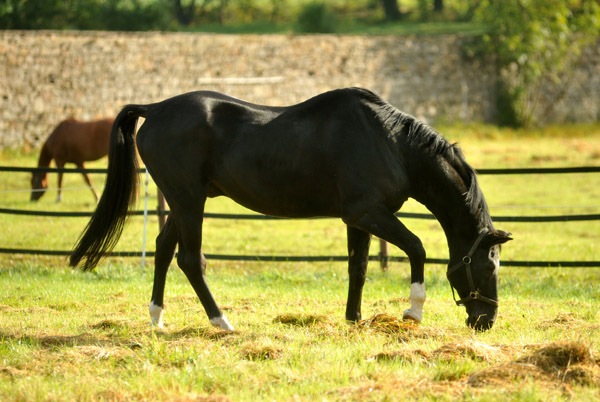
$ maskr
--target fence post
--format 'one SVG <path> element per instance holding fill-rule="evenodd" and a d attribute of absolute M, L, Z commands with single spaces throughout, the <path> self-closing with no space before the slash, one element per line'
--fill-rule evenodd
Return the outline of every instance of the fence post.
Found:
<path fill-rule="evenodd" d="M 157 208 L 157 212 L 159 227 L 159 232 L 163 228 L 166 222 L 167 217 L 165 213 L 166 211 L 166 202 L 164 196 L 158 187 L 157 188 L 157 201 L 158 203 Z"/>
<path fill-rule="evenodd" d="M 379 257 L 381 270 L 383 271 L 387 271 L 389 262 L 389 255 L 388 244 L 385 240 L 379 239 L 380 247 Z"/>

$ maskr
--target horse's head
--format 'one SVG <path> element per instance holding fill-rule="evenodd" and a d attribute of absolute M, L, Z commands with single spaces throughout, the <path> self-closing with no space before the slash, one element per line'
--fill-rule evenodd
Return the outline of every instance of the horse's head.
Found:
<path fill-rule="evenodd" d="M 32 191 L 30 200 L 35 201 L 39 200 L 43 195 L 48 187 L 47 180 L 47 174 L 40 172 L 33 172 L 31 183 Z"/>
<path fill-rule="evenodd" d="M 498 306 L 498 293 L 497 288 L 499 263 L 500 245 L 512 239 L 510 233 L 498 230 L 485 230 L 481 232 L 468 251 L 460 261 L 451 261 L 447 274 L 454 295 L 455 288 L 460 299 L 456 301 L 457 305 L 465 305 L 468 314 L 467 325 L 477 330 L 484 331 L 491 328 L 496 318 Z"/>

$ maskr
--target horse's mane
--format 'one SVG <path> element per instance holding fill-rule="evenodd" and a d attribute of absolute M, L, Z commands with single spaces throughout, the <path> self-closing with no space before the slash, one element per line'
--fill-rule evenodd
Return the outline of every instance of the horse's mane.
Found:
<path fill-rule="evenodd" d="M 455 169 L 467 188 L 467 190 L 463 195 L 467 206 L 472 214 L 478 221 L 481 228 L 493 228 L 488 206 L 477 180 L 476 172 L 467 162 L 461 149 L 457 143 L 452 144 L 432 128 L 409 114 L 404 113 L 388 103 L 372 92 L 365 91 L 365 95 L 368 99 L 373 111 L 388 131 L 388 135 L 394 142 L 398 143 L 400 138 L 412 148 L 417 149 L 434 158 L 438 156 L 444 158 L 451 167 Z"/>

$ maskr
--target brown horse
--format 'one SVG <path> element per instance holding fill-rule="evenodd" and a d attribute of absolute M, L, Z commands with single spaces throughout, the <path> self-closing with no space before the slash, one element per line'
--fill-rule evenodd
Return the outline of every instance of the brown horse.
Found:
<path fill-rule="evenodd" d="M 108 154 L 110 134 L 114 118 L 104 119 L 86 122 L 73 119 L 68 119 L 61 122 L 50 135 L 42 147 L 37 167 L 48 167 L 53 158 L 57 168 L 63 168 L 66 163 L 73 163 L 80 169 L 85 168 L 84 162 L 97 160 Z M 36 201 L 40 199 L 48 187 L 48 172 L 34 172 L 31 182 L 32 188 L 31 201 Z M 84 172 L 82 176 L 91 189 L 97 202 L 99 197 L 92 184 L 88 174 Z M 58 191 L 57 202 L 61 201 L 62 178 L 63 172 L 58 172 Z"/>

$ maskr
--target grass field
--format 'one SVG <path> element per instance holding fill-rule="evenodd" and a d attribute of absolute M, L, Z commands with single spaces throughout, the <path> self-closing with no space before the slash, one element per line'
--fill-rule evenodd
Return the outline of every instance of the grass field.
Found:
<path fill-rule="evenodd" d="M 111 258 L 103 261 L 97 270 L 88 274 L 67 267 L 66 258 L 0 254 L 0 401 L 108 400 L 113 401 L 146 400 L 201 401 L 308 400 L 479 400 L 483 401 L 596 400 L 600 398 L 600 268 L 501 268 L 499 318 L 493 330 L 475 334 L 464 325 L 465 309 L 454 306 L 443 266 L 426 266 L 427 299 L 423 324 L 413 327 L 397 320 L 408 306 L 409 269 L 406 263 L 393 263 L 385 273 L 372 262 L 364 292 L 363 322 L 352 327 L 343 321 L 348 278 L 345 263 L 282 263 L 209 261 L 208 278 L 211 289 L 237 331 L 230 334 L 212 328 L 186 278 L 174 264 L 167 280 L 165 330 L 151 329 L 147 310 L 152 284 L 151 258 L 143 269 L 140 259 Z M 490 126 L 437 127 L 449 140 L 460 142 L 471 165 L 478 168 L 600 165 L 600 126 L 552 127 L 535 132 L 501 130 Z M 337 220 L 241 221 L 206 219 L 204 251 L 211 254 L 345 255 L 345 227 Z M 552 215 L 598 213 L 600 206 L 600 175 L 594 174 L 559 175 L 481 176 L 480 181 L 493 215 Z M 496 225 L 513 233 L 515 239 L 503 248 L 502 260 L 600 260 L 600 222 L 508 223 Z M 88 218 L 54 218 L 1 215 L 0 247 L 70 250 Z M 29 174 L 0 173 L 0 208 L 70 211 L 91 210 L 93 198 L 78 175 L 66 175 L 62 204 L 54 204 L 56 193 L 51 190 L 35 205 L 28 201 Z M 434 221 L 408 220 L 404 222 L 422 239 L 430 257 L 447 258 L 447 248 L 440 226 Z M 142 217 L 132 218 L 116 250 L 142 250 Z M 35 166 L 37 155 L 6 151 L 0 154 L 0 165 Z M 208 212 L 248 212 L 224 198 L 209 200 Z M 156 217 L 149 218 L 149 251 L 157 232 Z M 416 202 L 409 202 L 404 211 L 424 212 Z M 91 178 L 101 186 L 102 175 Z M 107 162 L 101 161 L 89 166 L 102 167 Z M 149 204 L 154 209 L 157 200 L 152 197 Z M 379 251 L 374 241 L 371 253 Z"/>

